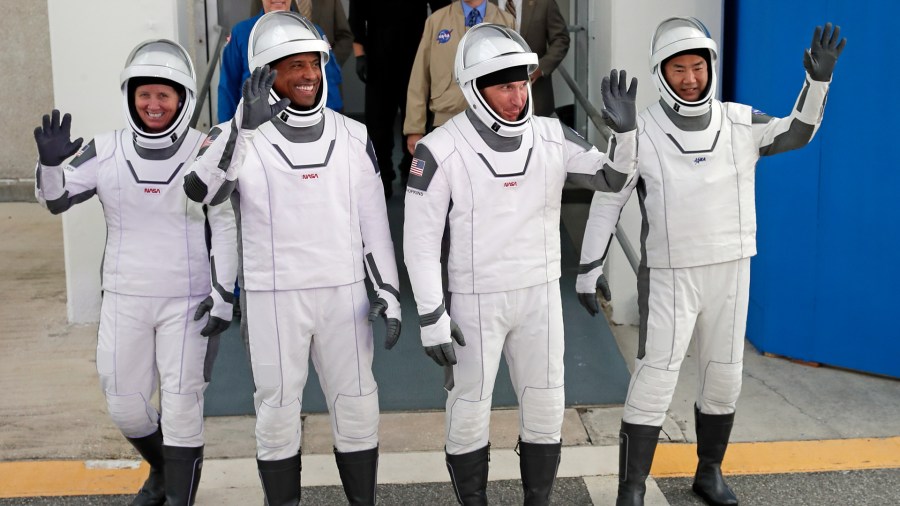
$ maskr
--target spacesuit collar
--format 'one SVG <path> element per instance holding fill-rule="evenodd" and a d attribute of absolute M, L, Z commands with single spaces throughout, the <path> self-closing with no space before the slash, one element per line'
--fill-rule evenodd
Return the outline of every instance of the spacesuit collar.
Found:
<path fill-rule="evenodd" d="M 299 143 L 308 143 L 317 141 L 321 138 L 325 127 L 324 114 L 323 119 L 310 126 L 294 126 L 282 121 L 272 121 L 272 123 L 282 136 L 290 142 Z"/>
<path fill-rule="evenodd" d="M 465 112 L 466 116 L 484 142 L 493 150 L 497 152 L 511 152 L 516 150 L 520 147 L 522 140 L 522 135 L 511 137 L 505 137 L 498 134 L 486 126 L 477 116 L 475 112 L 468 108 Z"/>
<path fill-rule="evenodd" d="M 132 138 L 135 150 L 142 159 L 149 160 L 166 160 L 175 155 L 185 140 L 187 132 L 177 137 L 173 143 L 166 144 L 162 147 L 149 147 L 142 145 L 142 138 L 136 135 L 132 135 Z"/>
<path fill-rule="evenodd" d="M 685 131 L 702 131 L 709 127 L 712 116 L 712 110 L 711 108 L 704 113 L 698 116 L 684 116 L 674 111 L 671 106 L 662 99 L 658 100 L 666 115 L 678 129 Z"/>

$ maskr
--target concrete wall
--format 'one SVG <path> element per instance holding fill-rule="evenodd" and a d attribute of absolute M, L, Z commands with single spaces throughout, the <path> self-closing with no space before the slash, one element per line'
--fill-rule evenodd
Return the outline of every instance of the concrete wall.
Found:
<path fill-rule="evenodd" d="M 0 136 L 4 140 L 0 158 L 0 180 L 7 179 L 32 178 L 37 154 L 32 133 L 33 127 L 39 125 L 41 116 L 53 107 L 52 81 L 53 77 L 50 55 L 50 37 L 48 29 L 47 2 L 4 1 L 3 14 L 0 18 L 0 31 L 3 35 L 3 49 L 0 53 L 0 66 L 3 70 L 3 84 L 0 88 Z"/>
<path fill-rule="evenodd" d="M 649 59 L 649 41 L 657 25 L 666 18 L 677 16 L 693 16 L 704 22 L 717 42 L 722 46 L 722 0 L 595 0 L 590 3 L 590 21 L 588 26 L 590 63 L 589 68 L 589 99 L 599 110 L 602 103 L 600 92 L 600 81 L 612 68 L 625 69 L 629 75 L 639 79 L 637 105 L 638 111 L 658 100 L 659 95 L 650 78 Z M 615 239 L 605 267 L 613 297 L 613 321 L 622 324 L 638 324 L 636 277 L 618 243 Z M 626 205 L 621 216 L 620 225 L 626 233 L 635 251 L 640 252 L 639 238 L 641 223 L 640 211 L 635 193 Z M 597 143 L 597 133 L 591 124 L 588 140 Z"/>

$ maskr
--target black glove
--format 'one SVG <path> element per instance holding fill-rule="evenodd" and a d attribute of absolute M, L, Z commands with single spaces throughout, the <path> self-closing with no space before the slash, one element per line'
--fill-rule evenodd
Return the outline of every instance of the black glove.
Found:
<path fill-rule="evenodd" d="M 392 349 L 399 339 L 401 331 L 401 321 L 395 318 L 388 318 L 386 312 L 388 304 L 383 298 L 378 298 L 371 304 L 368 319 L 370 323 L 380 316 L 384 319 L 386 327 L 385 348 L 389 350 Z"/>
<path fill-rule="evenodd" d="M 356 73 L 358 77 L 363 83 L 367 83 L 367 59 L 366 55 L 356 56 Z"/>
<path fill-rule="evenodd" d="M 425 353 L 434 360 L 438 365 L 443 366 L 453 365 L 457 363 L 456 357 L 452 342 L 431 346 L 425 346 Z M 452 340 L 456 342 L 460 346 L 465 346 L 465 340 L 462 331 L 455 322 L 450 320 L 450 332 Z"/>
<path fill-rule="evenodd" d="M 823 82 L 830 81 L 837 60 L 846 45 L 846 38 L 840 39 L 840 26 L 834 26 L 832 31 L 832 23 L 825 23 L 824 31 L 819 25 L 815 29 L 810 47 L 804 54 L 804 67 L 813 80 Z"/>
<path fill-rule="evenodd" d="M 201 335 L 205 337 L 211 337 L 220 334 L 229 328 L 231 322 L 214 316 L 210 315 L 209 320 L 205 326 L 201 331 Z M 207 296 L 199 305 L 194 316 L 194 320 L 197 321 L 212 310 L 214 303 L 212 296 Z"/>
<path fill-rule="evenodd" d="M 71 115 L 67 113 L 63 117 L 61 123 L 59 118 L 60 112 L 54 108 L 52 115 L 43 115 L 42 126 L 34 129 L 34 136 L 39 154 L 40 163 L 45 166 L 52 167 L 61 165 L 66 159 L 75 154 L 83 143 L 83 138 L 79 138 L 70 143 L 70 135 Z"/>
<path fill-rule="evenodd" d="M 273 105 L 268 104 L 269 93 L 275 80 L 277 72 L 266 65 L 253 69 L 252 75 L 244 82 L 242 89 L 243 107 L 243 114 L 241 128 L 247 130 L 254 130 L 263 124 L 269 121 L 288 106 L 291 101 L 287 98 L 283 98 L 277 103 Z"/>
<path fill-rule="evenodd" d="M 626 91 L 625 81 L 627 77 L 624 70 L 617 72 L 614 68 L 608 77 L 604 77 L 601 83 L 601 93 L 604 106 L 601 115 L 609 127 L 618 134 L 636 129 L 636 109 L 635 102 L 637 90 L 637 78 L 632 78 L 630 86 Z"/>
<path fill-rule="evenodd" d="M 578 299 L 582 306 L 588 311 L 591 316 L 595 316 L 600 310 L 598 299 L 598 295 L 607 301 L 611 301 L 611 293 L 608 282 L 604 274 L 601 273 L 597 278 L 596 283 L 596 291 L 593 293 L 578 293 Z"/>

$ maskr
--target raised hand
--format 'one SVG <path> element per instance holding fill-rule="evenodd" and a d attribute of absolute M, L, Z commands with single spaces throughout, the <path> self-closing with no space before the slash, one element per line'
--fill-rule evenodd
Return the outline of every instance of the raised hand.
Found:
<path fill-rule="evenodd" d="M 34 136 L 39 154 L 40 163 L 45 166 L 52 167 L 59 166 L 68 158 L 76 153 L 83 143 L 83 138 L 79 138 L 72 142 L 70 140 L 71 114 L 66 113 L 60 122 L 60 112 L 54 108 L 51 115 L 44 115 L 42 119 L 42 125 L 34 129 Z"/>
<path fill-rule="evenodd" d="M 837 61 L 847 42 L 846 38 L 840 38 L 840 26 L 833 26 L 830 22 L 825 24 L 824 29 L 819 25 L 815 28 L 810 47 L 804 54 L 804 67 L 813 80 L 824 82 L 830 81 Z"/>
<path fill-rule="evenodd" d="M 632 78 L 630 86 L 626 89 L 626 72 L 613 69 L 608 77 L 604 77 L 601 83 L 601 93 L 604 105 L 601 115 L 611 129 L 617 133 L 627 132 L 637 128 L 635 102 L 637 90 L 637 78 Z"/>
<path fill-rule="evenodd" d="M 243 106 L 243 114 L 241 128 L 247 130 L 253 130 L 272 119 L 289 105 L 290 99 L 284 98 L 272 106 L 268 103 L 269 93 L 274 83 L 277 73 L 268 66 L 255 68 L 250 77 L 244 83 L 242 88 Z"/>

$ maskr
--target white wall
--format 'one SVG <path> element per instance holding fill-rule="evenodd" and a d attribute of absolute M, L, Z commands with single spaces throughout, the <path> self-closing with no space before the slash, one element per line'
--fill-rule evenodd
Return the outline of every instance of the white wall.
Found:
<path fill-rule="evenodd" d="M 153 38 L 168 38 L 181 42 L 176 35 L 186 31 L 179 28 L 178 0 L 78 0 L 47 0 L 55 107 L 73 116 L 73 138 L 84 137 L 86 143 L 96 134 L 123 127 L 125 122 L 119 85 L 119 74 L 130 51 L 138 42 Z M 99 201 L 95 198 L 66 212 L 63 217 L 69 322 L 90 322 L 99 320 L 100 294 L 100 264 L 106 236 L 106 229 Z"/>
<path fill-rule="evenodd" d="M 637 77 L 639 81 L 637 107 L 639 111 L 658 99 L 658 93 L 650 78 L 649 59 L 649 43 L 656 26 L 666 18 L 678 16 L 692 16 L 701 19 L 721 48 L 722 44 L 723 0 L 590 0 L 589 43 L 590 62 L 588 99 L 599 109 L 602 103 L 599 83 L 611 68 L 625 69 L 629 75 Z M 636 280 L 633 270 L 615 239 L 605 267 L 613 297 L 613 322 L 625 324 L 638 324 Z M 636 252 L 640 252 L 640 235 L 641 219 L 636 193 L 626 205 L 619 221 Z M 591 124 L 589 140 L 596 142 L 597 133 Z"/>

